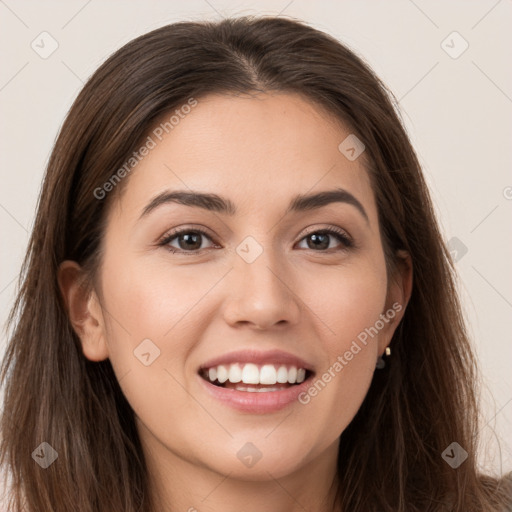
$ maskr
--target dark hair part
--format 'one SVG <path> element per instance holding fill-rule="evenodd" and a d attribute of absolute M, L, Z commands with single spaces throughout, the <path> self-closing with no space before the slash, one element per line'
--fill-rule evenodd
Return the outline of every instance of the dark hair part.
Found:
<path fill-rule="evenodd" d="M 410 252 L 414 269 L 414 285 L 407 311 L 392 341 L 392 359 L 385 369 L 375 373 L 369 392 L 356 416 L 340 437 L 338 496 L 343 511 L 500 511 L 507 493 L 503 481 L 479 474 L 476 460 L 478 419 L 475 364 L 456 292 L 454 267 L 440 233 L 420 166 L 387 89 L 359 57 L 330 36 L 292 19 L 269 17 L 245 17 L 215 22 L 183 22 L 165 26 L 135 39 L 114 53 L 91 77 L 75 101 L 63 125 L 48 163 L 34 227 L 22 268 L 19 291 L 7 324 L 12 330 L 0 378 L 5 387 L 0 461 L 12 477 L 11 510 L 67 512 L 153 511 L 145 465 L 132 410 L 121 391 L 109 361 L 91 362 L 84 357 L 79 339 L 71 327 L 57 282 L 58 265 L 66 259 L 75 260 L 87 270 L 90 284 L 101 261 L 101 244 L 108 210 L 121 186 L 100 201 L 94 193 L 122 167 L 161 116 L 186 103 L 213 93 L 250 94 L 256 91 L 296 93 L 319 105 L 348 126 L 363 141 L 389 266 L 395 261 L 397 248 Z M 59 453 L 58 461 L 43 471 L 29 455 L 44 440 Z M 453 470 L 440 455 L 455 440 L 468 452 L 467 461 Z"/>

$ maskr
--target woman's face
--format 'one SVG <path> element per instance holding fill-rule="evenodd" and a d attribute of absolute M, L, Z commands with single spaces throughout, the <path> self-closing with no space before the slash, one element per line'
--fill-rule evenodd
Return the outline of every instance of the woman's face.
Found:
<path fill-rule="evenodd" d="M 82 337 L 84 354 L 94 361 L 109 357 L 123 392 L 135 412 L 140 435 L 146 449 L 165 464 L 177 459 L 224 474 L 254 480 L 282 477 L 325 457 L 335 460 L 339 436 L 353 418 L 367 393 L 378 356 L 389 342 L 403 311 L 404 296 L 401 285 L 388 281 L 375 201 L 363 159 L 349 132 L 313 104 L 292 93 L 243 97 L 213 95 L 203 98 L 166 133 L 163 129 L 150 134 L 154 144 L 126 179 L 125 189 L 110 211 L 104 239 L 104 252 L 99 280 L 101 309 L 90 308 L 97 321 Z M 170 198 L 177 191 L 188 194 L 211 194 L 223 200 L 196 199 L 192 205 Z M 308 200 L 303 197 L 335 191 L 339 194 Z M 208 378 L 225 380 L 223 388 Z M 182 236 L 172 236 L 175 229 L 183 230 Z"/>

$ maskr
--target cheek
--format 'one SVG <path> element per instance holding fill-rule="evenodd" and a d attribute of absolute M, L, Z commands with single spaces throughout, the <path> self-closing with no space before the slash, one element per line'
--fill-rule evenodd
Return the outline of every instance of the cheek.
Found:
<path fill-rule="evenodd" d="M 362 260 L 346 266 L 340 266 L 335 270 L 327 268 L 315 274 L 314 279 L 306 275 L 301 282 L 301 289 L 298 293 L 323 326 L 324 340 L 331 356 L 347 349 L 351 340 L 355 339 L 361 332 L 375 324 L 384 309 L 386 297 L 387 285 L 384 262 L 367 260 Z"/>
<path fill-rule="evenodd" d="M 323 335 L 321 339 L 325 359 L 321 369 L 317 373 L 307 393 L 301 397 L 301 403 L 334 435 L 339 435 L 356 414 L 369 388 L 375 368 L 378 348 L 378 331 L 375 326 L 384 310 L 386 295 L 386 283 L 384 263 L 362 262 L 358 268 L 340 268 L 339 273 L 328 278 L 314 280 L 319 286 L 310 290 L 305 301 L 318 318 L 318 325 Z"/>
<path fill-rule="evenodd" d="M 111 255 L 104 262 L 102 273 L 105 317 L 108 323 L 107 338 L 109 357 L 122 389 L 137 414 L 150 417 L 164 413 L 165 404 L 169 404 L 169 413 L 177 407 L 184 408 L 190 400 L 179 385 L 187 385 L 190 372 L 189 357 L 204 332 L 208 317 L 203 314 L 206 295 L 227 271 L 223 267 L 199 271 L 197 265 L 172 266 L 140 258 L 129 259 Z"/>
<path fill-rule="evenodd" d="M 145 338 L 153 339 L 158 345 L 158 340 L 164 340 L 167 344 L 174 339 L 182 340 L 184 336 L 176 336 L 175 333 L 183 333 L 194 329 L 199 320 L 195 311 L 201 308 L 201 302 L 215 284 L 226 272 L 224 268 L 204 266 L 201 270 L 199 265 L 189 265 L 173 266 L 155 258 L 121 259 L 112 258 L 104 264 L 102 285 L 113 330 L 120 332 L 122 338 L 130 337 L 129 345 L 134 347 Z M 180 353 L 180 342 L 176 346 L 173 341 L 173 354 Z M 122 341 L 123 350 L 127 350 L 126 341 Z M 112 336 L 113 343 L 117 344 L 117 336 Z"/>
<path fill-rule="evenodd" d="M 206 415 L 190 398 L 184 388 L 188 387 L 187 380 L 187 362 L 189 353 L 193 350 L 202 328 L 198 320 L 196 310 L 198 303 L 215 281 L 215 276 L 210 274 L 204 278 L 192 279 L 193 265 L 188 266 L 186 272 L 179 270 L 163 272 L 162 268 L 148 262 L 124 260 L 113 258 L 104 263 L 102 285 L 106 311 L 109 357 L 124 395 L 138 418 L 142 418 L 145 424 L 170 430 L 180 437 L 186 437 L 190 422 L 184 422 L 178 411 L 187 411 L 201 417 Z"/>

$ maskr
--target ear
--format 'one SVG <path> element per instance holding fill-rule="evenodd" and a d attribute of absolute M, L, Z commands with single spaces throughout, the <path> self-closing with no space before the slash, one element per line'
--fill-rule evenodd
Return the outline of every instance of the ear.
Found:
<path fill-rule="evenodd" d="M 381 356 L 389 345 L 395 331 L 403 317 L 412 292 L 413 280 L 413 271 L 412 260 L 409 253 L 403 250 L 397 251 L 397 261 L 395 273 L 389 277 L 388 288 L 385 310 L 381 316 L 387 317 L 388 322 L 384 322 L 385 326 L 380 332 L 378 347 L 379 356 Z"/>
<path fill-rule="evenodd" d="M 87 289 L 81 267 L 74 261 L 66 260 L 60 264 L 58 272 L 58 283 L 67 311 L 71 325 L 81 341 L 83 353 L 90 361 L 101 361 L 108 358 L 108 352 L 103 312 L 98 298 L 95 292 Z"/>

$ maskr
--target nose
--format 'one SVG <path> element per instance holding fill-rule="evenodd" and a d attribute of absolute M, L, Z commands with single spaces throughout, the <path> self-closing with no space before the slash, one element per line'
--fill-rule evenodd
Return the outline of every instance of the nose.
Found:
<path fill-rule="evenodd" d="M 301 307 L 301 300 L 293 290 L 293 278 L 290 272 L 284 269 L 284 264 L 278 264 L 275 259 L 271 257 L 270 251 L 264 250 L 256 260 L 250 263 L 235 254 L 234 259 L 234 268 L 229 274 L 229 280 L 226 284 L 229 296 L 225 305 L 224 312 L 225 321 L 232 326 L 246 324 L 257 330 L 265 330 L 277 325 L 293 325 L 299 322 Z"/>

